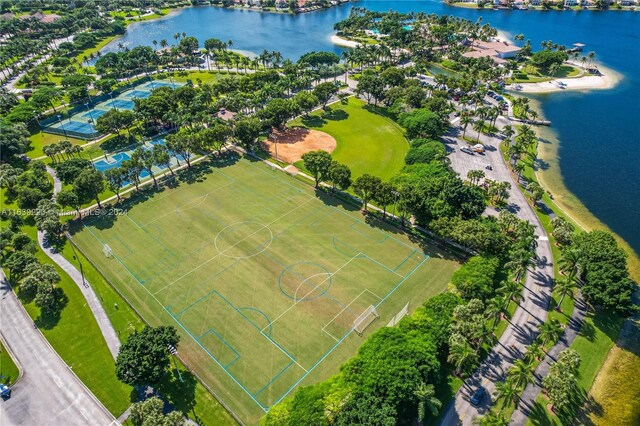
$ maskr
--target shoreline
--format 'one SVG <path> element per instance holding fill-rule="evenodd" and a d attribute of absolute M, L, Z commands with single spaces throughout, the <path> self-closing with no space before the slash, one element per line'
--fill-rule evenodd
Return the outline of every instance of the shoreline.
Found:
<path fill-rule="evenodd" d="M 487 11 L 513 10 L 534 11 L 541 11 L 546 12 L 550 11 L 563 12 L 590 11 L 592 12 L 621 11 L 627 11 L 634 12 L 640 10 L 637 6 L 629 6 L 611 7 L 604 9 L 575 6 L 570 7 L 567 9 L 558 9 L 557 7 L 545 9 L 544 7 L 540 6 L 514 7 L 478 7 L 477 4 L 461 1 L 452 2 L 444 1 L 447 6 L 465 9 L 471 9 Z"/>
<path fill-rule="evenodd" d="M 505 89 L 513 93 L 520 94 L 532 93 L 533 94 L 573 91 L 606 90 L 615 87 L 624 77 L 612 69 L 598 63 L 598 69 L 602 72 L 602 76 L 590 75 L 586 75 L 579 77 L 558 78 L 549 81 L 532 83 L 513 83 L 506 86 Z M 553 83 L 559 82 L 564 84 L 563 89 Z"/>
<path fill-rule="evenodd" d="M 574 194 L 568 189 L 565 183 L 560 165 L 559 147 L 561 142 L 556 132 L 550 127 L 536 126 L 536 130 L 540 140 L 537 148 L 538 158 L 548 164 L 547 170 L 535 169 L 534 171 L 536 178 L 542 187 L 553 195 L 553 201 L 556 206 L 579 227 L 586 232 L 598 229 L 611 232 L 621 247 L 628 255 L 628 266 L 631 276 L 636 282 L 640 281 L 640 258 L 633 248 L 619 235 L 588 209 L 586 205 Z M 544 117 L 544 109 L 541 102 L 537 99 L 529 98 L 533 108 L 541 112 L 542 119 Z"/>
<path fill-rule="evenodd" d="M 359 46 L 362 44 L 361 43 L 346 39 L 341 37 L 336 34 L 332 34 L 330 37 L 330 41 L 334 44 L 338 46 L 350 48 L 354 48 Z"/>

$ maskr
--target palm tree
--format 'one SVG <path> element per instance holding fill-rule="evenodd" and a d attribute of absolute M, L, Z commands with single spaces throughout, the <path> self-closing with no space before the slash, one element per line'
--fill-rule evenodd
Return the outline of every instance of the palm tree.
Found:
<path fill-rule="evenodd" d="M 563 329 L 561 323 L 556 319 L 552 319 L 540 325 L 538 338 L 544 346 L 548 341 L 554 342 L 558 340 L 562 334 Z"/>
<path fill-rule="evenodd" d="M 504 281 L 502 286 L 497 289 L 498 293 L 508 298 L 509 301 L 513 301 L 517 304 L 520 301 L 524 299 L 522 292 L 522 286 L 516 281 L 508 280 Z"/>
<path fill-rule="evenodd" d="M 535 341 L 528 346 L 524 358 L 523 356 L 524 361 L 530 364 L 541 359 L 544 354 L 544 348 L 539 342 Z"/>
<path fill-rule="evenodd" d="M 447 359 L 449 363 L 452 363 L 456 369 L 456 375 L 460 375 L 463 370 L 468 366 L 474 364 L 478 358 L 478 354 L 462 335 L 453 335 L 451 339 L 449 355 Z"/>
<path fill-rule="evenodd" d="M 434 385 L 430 384 L 421 383 L 414 392 L 414 396 L 418 398 L 418 419 L 420 423 L 424 420 L 427 408 L 433 417 L 437 417 L 440 409 L 442 406 L 442 402 L 435 397 L 435 392 Z"/>
<path fill-rule="evenodd" d="M 505 264 L 505 267 L 513 271 L 515 279 L 515 281 L 520 282 L 524 277 L 531 267 L 535 267 L 536 263 L 534 259 L 534 253 L 529 250 L 520 250 L 516 252 L 513 259 Z"/>
<path fill-rule="evenodd" d="M 515 165 L 513 167 L 514 171 L 516 171 L 518 180 L 519 182 L 521 179 L 521 175 L 524 170 L 525 170 L 526 166 L 520 161 L 516 161 Z"/>
<path fill-rule="evenodd" d="M 558 261 L 558 266 L 561 272 L 569 276 L 580 278 L 580 270 L 581 254 L 580 250 L 574 247 L 570 247 L 564 250 L 563 250 L 560 258 Z"/>
<path fill-rule="evenodd" d="M 485 122 L 481 119 L 475 122 L 472 127 L 473 127 L 473 130 L 477 132 L 477 135 L 476 142 L 479 142 L 480 135 L 485 126 Z"/>
<path fill-rule="evenodd" d="M 519 400 L 519 396 L 520 392 L 511 379 L 507 378 L 505 381 L 496 383 L 496 392 L 494 396 L 494 402 L 502 401 L 502 407 L 503 409 L 508 406 L 513 404 L 517 407 Z"/>
<path fill-rule="evenodd" d="M 502 413 L 498 413 L 490 411 L 483 416 L 476 417 L 473 421 L 475 425 L 482 426 L 509 426 L 509 419 L 506 419 Z"/>
<path fill-rule="evenodd" d="M 463 128 L 463 140 L 466 134 L 466 130 L 469 124 L 473 123 L 473 120 L 471 116 L 467 114 L 463 114 L 460 120 L 460 122 Z"/>
<path fill-rule="evenodd" d="M 514 363 L 507 371 L 507 376 L 513 383 L 515 387 L 520 389 L 524 389 L 528 384 L 533 382 L 533 375 L 530 364 L 521 359 L 517 359 Z"/>
<path fill-rule="evenodd" d="M 486 306 L 485 313 L 489 319 L 493 319 L 494 322 L 492 328 L 494 330 L 504 313 L 505 315 L 507 311 L 506 307 L 508 306 L 509 299 L 503 296 L 497 296 L 492 299 L 490 299 Z"/>
<path fill-rule="evenodd" d="M 561 306 L 566 295 L 569 294 L 573 294 L 573 290 L 577 287 L 577 283 L 575 277 L 571 276 L 561 277 L 557 278 L 555 283 L 555 287 L 561 296 L 561 298 L 556 309 L 561 312 Z"/>

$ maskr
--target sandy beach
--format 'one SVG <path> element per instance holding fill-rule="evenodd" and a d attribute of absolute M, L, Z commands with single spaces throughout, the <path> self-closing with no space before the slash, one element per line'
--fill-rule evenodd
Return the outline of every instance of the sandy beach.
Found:
<path fill-rule="evenodd" d="M 336 45 L 344 47 L 353 48 L 354 48 L 360 45 L 360 43 L 350 40 L 348 40 L 338 36 L 338 35 L 335 34 L 330 37 L 331 42 Z"/>
<path fill-rule="evenodd" d="M 578 90 L 603 90 L 615 87 L 622 78 L 622 76 L 613 70 L 599 64 L 597 65 L 602 74 L 601 76 L 590 75 L 574 78 L 561 78 L 545 82 L 531 83 L 523 83 L 513 84 L 506 86 L 507 89 L 515 92 L 526 93 L 547 93 Z M 563 83 L 562 87 L 558 82 Z"/>

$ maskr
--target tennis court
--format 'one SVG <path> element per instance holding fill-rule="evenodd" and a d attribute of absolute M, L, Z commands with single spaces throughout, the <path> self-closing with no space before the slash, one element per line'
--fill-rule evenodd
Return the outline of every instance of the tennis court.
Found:
<path fill-rule="evenodd" d="M 86 123 L 87 122 L 65 120 L 51 125 L 52 128 L 60 129 L 71 132 L 75 132 L 84 134 L 88 134 L 95 133 L 96 131 L 92 124 Z"/>
<path fill-rule="evenodd" d="M 42 130 L 58 134 L 62 132 L 70 132 L 72 136 L 80 137 L 86 139 L 100 135 L 94 127 L 95 121 L 111 109 L 128 110 L 133 110 L 135 105 L 134 99 L 141 99 L 148 98 L 151 94 L 152 90 L 159 87 L 171 87 L 176 88 L 182 86 L 182 84 L 159 80 L 145 83 L 122 93 L 113 99 L 106 100 L 95 105 L 88 111 L 80 111 L 67 118 L 60 123 L 54 123 L 47 126 Z"/>
<path fill-rule="evenodd" d="M 424 243 L 420 246 L 393 228 L 365 223 L 360 212 L 337 204 L 333 198 L 320 200 L 312 188 L 283 173 L 246 160 L 230 160 L 214 165 L 208 174 L 155 194 L 143 203 L 134 203 L 126 215 L 90 218 L 72 239 L 150 324 L 174 325 L 182 336 L 180 355 L 243 418 L 251 423 L 298 386 L 335 374 L 339 365 L 353 355 L 366 336 L 387 322 L 410 301 L 416 305 L 444 290 L 458 263 Z"/>

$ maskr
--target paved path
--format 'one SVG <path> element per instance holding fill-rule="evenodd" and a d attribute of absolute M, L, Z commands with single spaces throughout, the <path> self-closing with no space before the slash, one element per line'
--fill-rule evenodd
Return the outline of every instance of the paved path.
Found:
<path fill-rule="evenodd" d="M 24 309 L 6 279 L 4 273 L 0 268 L 0 331 L 24 371 L 22 377 L 12 388 L 12 397 L 6 401 L 0 401 L 0 424 L 4 426 L 23 425 L 98 426 L 117 425 L 116 420 L 82 383 L 61 359 L 38 330 L 34 328 L 33 322 Z"/>
<path fill-rule="evenodd" d="M 524 298 L 511 319 L 509 325 L 497 344 L 472 376 L 466 380 L 447 409 L 442 421 L 442 425 L 472 424 L 474 417 L 486 413 L 491 406 L 490 398 L 485 398 L 480 406 L 473 406 L 469 400 L 470 396 L 477 387 L 481 385 L 492 395 L 495 390 L 495 383 L 504 380 L 506 371 L 512 364 L 514 360 L 522 357 L 526 348 L 534 339 L 538 332 L 537 327 L 546 320 L 553 280 L 553 258 L 548 238 L 531 206 L 518 187 L 501 155 L 499 148 L 500 139 L 481 135 L 480 140 L 487 148 L 486 155 L 460 153 L 459 148 L 467 144 L 459 138 L 463 131 L 454 129 L 443 138 L 449 150 L 456 150 L 450 155 L 452 167 L 465 179 L 468 170 L 475 169 L 484 170 L 488 178 L 510 182 L 512 187 L 508 201 L 508 209 L 516 214 L 520 219 L 527 220 L 535 226 L 538 237 L 538 245 L 536 252 L 538 259 L 535 269 L 528 273 L 525 281 L 523 294 Z M 497 121 L 499 127 L 508 123 L 507 119 L 503 117 Z M 471 137 L 477 136 L 468 127 L 467 135 Z M 486 170 L 485 165 L 490 165 L 493 170 Z"/>
<path fill-rule="evenodd" d="M 86 279 L 82 275 L 74 265 L 69 262 L 66 258 L 49 246 L 42 231 L 38 231 L 37 235 L 39 244 L 43 251 L 71 277 L 78 286 L 83 294 L 97 322 L 102 334 L 113 357 L 116 358 L 120 347 L 120 341 L 117 334 L 110 321 L 99 299 Z M 62 189 L 62 183 L 52 168 L 47 167 L 47 171 L 52 177 L 54 181 L 54 194 L 56 194 Z"/>
<path fill-rule="evenodd" d="M 536 399 L 542 388 L 542 379 L 548 374 L 550 365 L 556 361 L 559 353 L 568 348 L 579 334 L 585 316 L 587 311 L 587 307 L 578 290 L 576 295 L 575 306 L 567 327 L 558 341 L 549 351 L 534 373 L 534 383 L 529 384 L 523 392 L 518 409 L 513 414 L 510 424 L 515 425 L 521 425 L 525 424 Z"/>

